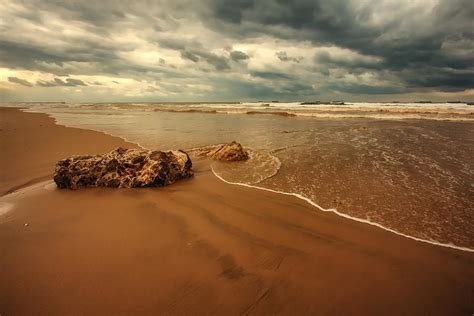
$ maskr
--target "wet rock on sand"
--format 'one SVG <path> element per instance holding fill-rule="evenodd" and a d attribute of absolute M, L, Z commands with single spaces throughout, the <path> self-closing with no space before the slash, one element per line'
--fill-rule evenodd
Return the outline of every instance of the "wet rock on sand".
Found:
<path fill-rule="evenodd" d="M 215 160 L 222 161 L 241 161 L 248 160 L 249 158 L 248 152 L 244 150 L 241 144 L 233 141 L 231 143 L 215 145 L 208 146 L 197 148 L 192 150 L 192 154 L 197 157 L 208 157 Z"/>
<path fill-rule="evenodd" d="M 241 144 L 234 141 L 227 144 L 220 145 L 216 148 L 212 150 L 208 153 L 208 156 L 215 160 L 224 161 L 241 161 L 249 159 L 248 153 L 244 150 Z"/>
<path fill-rule="evenodd" d="M 140 149 L 125 149 L 120 147 L 104 155 L 86 156 L 74 156 L 57 162 L 54 174 L 54 181 L 59 188 L 76 189 L 80 187 L 112 187 L 127 188 L 164 186 L 193 175 L 191 160 L 186 152 L 180 150 L 163 152 L 164 151 L 152 151 Z"/>

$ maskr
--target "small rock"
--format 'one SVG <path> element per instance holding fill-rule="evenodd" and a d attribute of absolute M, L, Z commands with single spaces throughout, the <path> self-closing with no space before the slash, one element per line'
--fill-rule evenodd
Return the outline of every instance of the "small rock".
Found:
<path fill-rule="evenodd" d="M 249 159 L 248 153 L 243 149 L 242 145 L 234 141 L 230 143 L 221 145 L 216 148 L 208 153 L 208 156 L 215 160 L 224 161 L 241 161 Z"/>

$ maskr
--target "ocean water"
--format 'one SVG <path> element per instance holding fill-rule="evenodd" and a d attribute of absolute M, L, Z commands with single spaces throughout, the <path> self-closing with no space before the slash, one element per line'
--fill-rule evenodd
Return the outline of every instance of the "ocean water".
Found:
<path fill-rule="evenodd" d="M 12 104 L 25 107 L 30 111 L 49 113 L 59 124 L 102 131 L 138 143 L 145 148 L 162 150 L 180 148 L 191 152 L 200 147 L 237 140 L 249 150 L 251 159 L 245 162 L 229 163 L 213 163 L 213 171 L 226 181 L 247 184 L 277 191 L 297 194 L 326 209 L 335 209 L 341 214 L 377 224 L 402 234 L 429 241 L 474 249 L 474 106 L 461 103 L 355 103 L 340 105 L 329 104 L 271 103 L 227 103 L 144 104 L 64 104 L 58 103 Z"/>

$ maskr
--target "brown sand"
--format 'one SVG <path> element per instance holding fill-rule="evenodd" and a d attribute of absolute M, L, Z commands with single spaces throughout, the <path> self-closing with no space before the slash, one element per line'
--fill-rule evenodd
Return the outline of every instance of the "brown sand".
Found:
<path fill-rule="evenodd" d="M 54 125 L 54 120 L 43 114 L 21 112 L 17 109 L 9 108 L 0 108 L 0 147 L 2 153 L 0 159 L 1 166 L 0 173 L 0 195 L 7 193 L 24 186 L 38 181 L 50 179 L 56 161 L 73 154 L 96 154 L 109 151 L 119 146 L 132 147 L 136 149 L 137 145 L 125 142 L 120 138 L 93 131 Z"/>
<path fill-rule="evenodd" d="M 164 188 L 148 189 L 84 189 L 76 191 L 44 190 L 40 185 L 36 192 L 1 197 L 16 203 L 15 208 L 0 219 L 0 314 L 76 313 L 187 314 L 408 314 L 471 315 L 474 311 L 474 254 L 413 241 L 370 226 L 318 211 L 297 198 L 226 184 L 215 178 L 204 161 L 195 165 L 196 177 Z M 2 177 L 1 192 L 51 176 L 52 167 L 56 159 L 75 153 L 104 152 L 118 145 L 129 146 L 118 139 L 99 133 L 56 126 L 52 119 L 40 114 L 29 114 L 10 109 L 1 111 Z"/>

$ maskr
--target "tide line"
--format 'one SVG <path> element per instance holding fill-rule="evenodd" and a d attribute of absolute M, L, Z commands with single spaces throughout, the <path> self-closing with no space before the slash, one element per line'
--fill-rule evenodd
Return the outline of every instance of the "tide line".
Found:
<path fill-rule="evenodd" d="M 453 244 L 443 243 L 424 239 L 408 235 L 374 222 L 368 220 L 355 217 L 340 212 L 336 209 L 326 209 L 320 206 L 308 198 L 296 193 L 285 192 L 247 184 L 227 181 L 217 174 L 211 166 L 211 169 L 214 175 L 220 180 L 228 184 L 241 186 L 256 189 L 289 196 L 293 196 L 298 198 L 306 202 L 316 208 L 322 211 L 327 212 L 332 212 L 337 215 L 341 217 L 380 228 L 384 230 L 400 236 L 420 242 L 427 243 L 433 245 L 469 252 L 474 252 L 474 249 L 469 248 L 455 245 Z"/>

